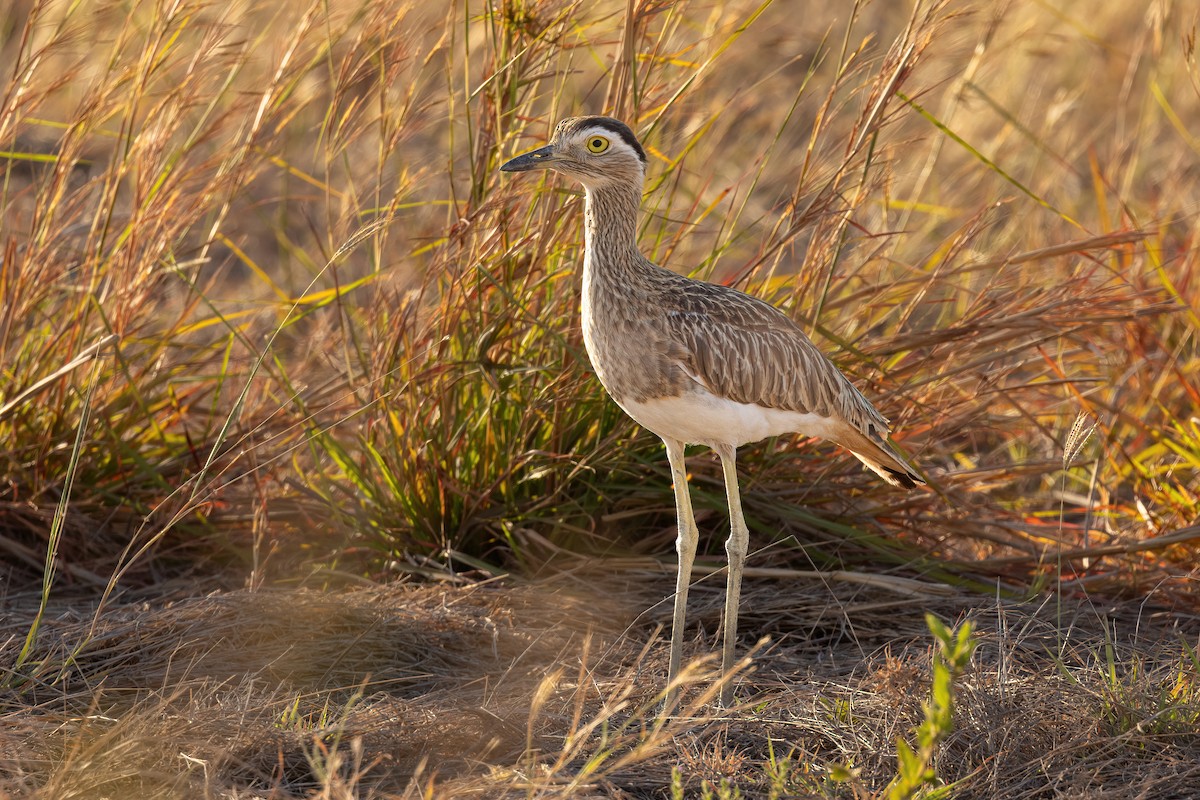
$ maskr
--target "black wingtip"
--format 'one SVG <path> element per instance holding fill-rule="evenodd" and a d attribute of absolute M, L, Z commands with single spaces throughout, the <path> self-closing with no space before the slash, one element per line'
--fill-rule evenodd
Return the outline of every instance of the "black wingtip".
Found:
<path fill-rule="evenodd" d="M 882 466 L 883 470 L 887 472 L 894 480 L 895 484 L 904 488 L 911 489 L 916 488 L 918 484 L 923 484 L 926 482 L 908 473 L 885 466 Z"/>

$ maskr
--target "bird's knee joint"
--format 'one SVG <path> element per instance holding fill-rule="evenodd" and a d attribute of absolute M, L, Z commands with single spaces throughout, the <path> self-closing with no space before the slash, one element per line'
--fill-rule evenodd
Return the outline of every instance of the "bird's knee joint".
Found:
<path fill-rule="evenodd" d="M 748 552 L 748 537 L 743 537 L 731 536 L 726 543 L 726 550 L 727 556 L 731 561 L 738 560 L 744 560 Z"/>
<path fill-rule="evenodd" d="M 680 556 L 684 556 L 691 558 L 695 556 L 697 549 L 697 542 L 681 531 L 677 537 L 676 542 L 676 549 Z"/>

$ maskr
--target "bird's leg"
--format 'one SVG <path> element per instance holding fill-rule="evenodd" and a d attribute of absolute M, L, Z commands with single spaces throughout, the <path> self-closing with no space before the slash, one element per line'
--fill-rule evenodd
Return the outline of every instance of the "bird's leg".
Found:
<path fill-rule="evenodd" d="M 689 496 L 683 441 L 663 438 L 671 468 L 677 511 L 678 532 L 677 539 L 678 569 L 671 637 L 668 683 L 673 682 L 677 677 L 681 664 L 688 591 L 693 563 L 698 543 L 698 533 Z M 673 703 L 676 693 L 673 688 L 667 698 L 667 707 Z"/>
<path fill-rule="evenodd" d="M 728 571 L 726 601 L 723 624 L 724 630 L 724 641 L 722 659 L 722 678 L 728 676 L 734 665 L 741 584 L 749 540 L 748 530 L 742 512 L 739 486 L 736 468 L 736 447 L 724 445 L 717 448 L 723 469 L 730 515 L 731 532 L 726 544 L 728 560 Z M 728 706 L 732 698 L 732 683 L 726 683 L 722 688 L 720 700 L 723 706 Z"/>

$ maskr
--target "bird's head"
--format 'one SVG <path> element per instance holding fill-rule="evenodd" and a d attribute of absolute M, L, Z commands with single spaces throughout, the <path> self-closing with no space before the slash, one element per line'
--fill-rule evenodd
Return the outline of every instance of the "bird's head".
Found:
<path fill-rule="evenodd" d="M 577 180 L 590 189 L 598 189 L 611 184 L 635 185 L 640 189 L 644 178 L 647 161 L 645 152 L 628 126 L 616 119 L 598 116 L 567 118 L 558 124 L 548 145 L 509 160 L 500 167 L 501 171 L 516 172 L 544 169 L 552 169 Z"/>

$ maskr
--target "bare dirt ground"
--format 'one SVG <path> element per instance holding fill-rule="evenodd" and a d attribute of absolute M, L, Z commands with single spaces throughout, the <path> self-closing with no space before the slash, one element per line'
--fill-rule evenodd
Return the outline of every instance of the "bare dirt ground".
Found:
<path fill-rule="evenodd" d="M 94 604 L 82 602 L 51 609 L 37 654 L 55 664 L 91 634 L 59 682 L 46 673 L 0 698 L 0 796 L 91 797 L 670 797 L 673 771 L 685 797 L 725 780 L 744 797 L 857 797 L 880 791 L 894 772 L 896 737 L 910 737 L 930 687 L 931 640 L 922 617 L 928 609 L 948 622 L 974 621 L 979 642 L 971 670 L 959 683 L 955 729 L 936 762 L 938 778 L 962 798 L 1200 798 L 1200 708 L 1195 687 L 1200 618 L 1145 602 L 1103 604 L 1048 595 L 1033 603 L 965 594 L 911 580 L 854 574 L 804 579 L 748 578 L 743 604 L 745 643 L 753 662 L 738 678 L 737 707 L 724 711 L 711 704 L 711 661 L 701 665 L 680 710 L 663 717 L 657 699 L 665 675 L 672 578 L 664 569 L 596 564 L 536 583 L 507 580 L 461 585 L 404 584 L 321 592 L 296 589 L 222 592 L 179 599 L 124 597 L 93 619 Z M 697 659 L 714 650 L 723 588 L 718 574 L 694 587 L 689 648 Z M 11 669 L 36 605 L 32 595 L 9 594 L 2 621 L 4 669 Z M 841 763 L 855 771 L 859 782 L 834 784 L 828 768 Z"/>

